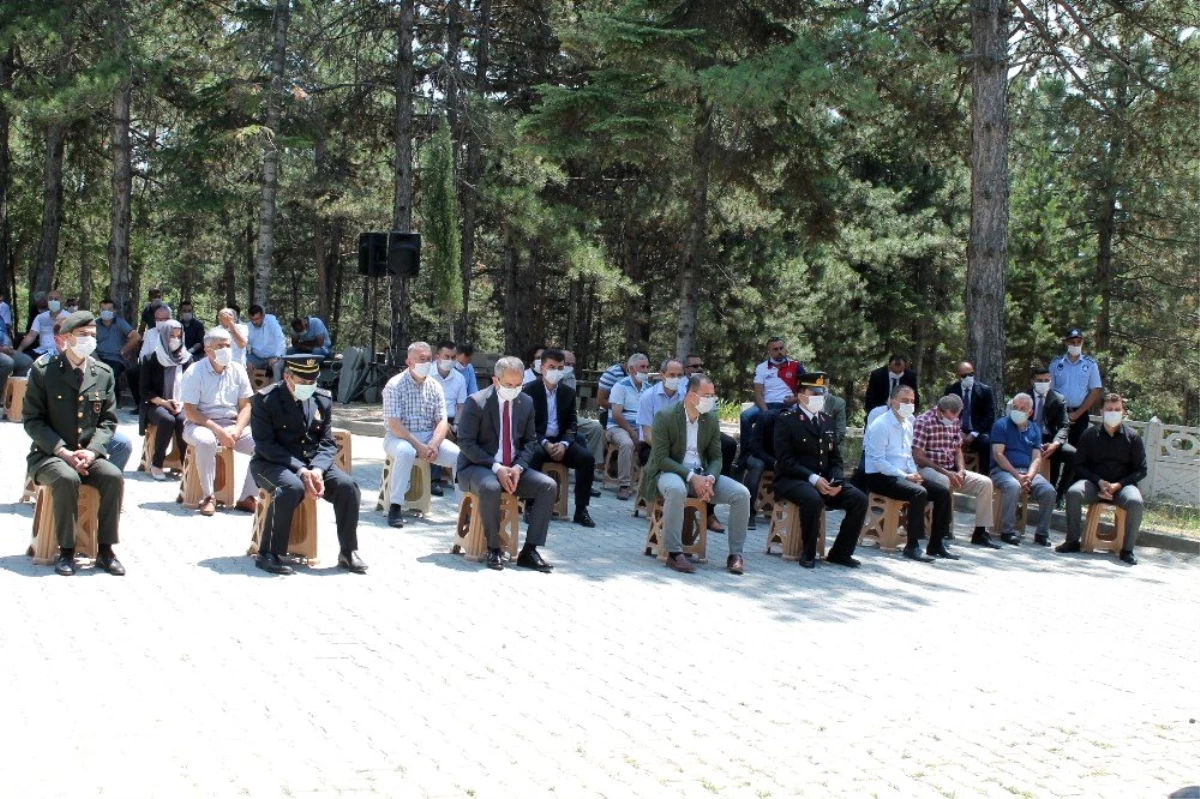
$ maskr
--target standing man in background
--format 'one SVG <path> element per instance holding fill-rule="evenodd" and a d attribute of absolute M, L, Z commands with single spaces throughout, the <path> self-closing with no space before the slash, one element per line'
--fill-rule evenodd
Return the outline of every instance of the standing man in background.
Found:
<path fill-rule="evenodd" d="M 1068 351 L 1050 363 L 1051 379 L 1051 388 L 1063 395 L 1066 401 L 1069 426 L 1067 442 L 1076 447 L 1080 438 L 1089 425 L 1089 411 L 1100 397 L 1102 392 L 1102 378 L 1096 361 L 1090 356 L 1083 354 L 1083 334 L 1079 328 L 1070 328 L 1063 337 Z"/>

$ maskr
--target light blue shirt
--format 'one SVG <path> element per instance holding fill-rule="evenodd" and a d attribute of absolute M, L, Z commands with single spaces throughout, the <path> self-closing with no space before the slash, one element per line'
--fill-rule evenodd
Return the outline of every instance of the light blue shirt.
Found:
<path fill-rule="evenodd" d="M 661 381 L 647 390 L 643 391 L 638 404 L 637 417 L 640 421 L 639 433 L 643 442 L 646 438 L 643 428 L 652 426 L 655 415 L 661 410 L 682 400 L 685 393 L 683 380 L 673 396 L 667 396 L 663 383 Z"/>
<path fill-rule="evenodd" d="M 283 331 L 276 317 L 272 314 L 264 314 L 262 326 L 258 327 L 252 323 L 248 325 L 247 348 L 247 353 L 261 359 L 278 358 L 285 354 L 286 343 Z"/>
<path fill-rule="evenodd" d="M 327 355 L 330 351 L 330 338 L 327 327 L 322 320 L 314 316 L 307 317 L 308 327 L 306 331 L 302 333 L 297 333 L 293 335 L 293 341 L 308 342 L 315 342 L 319 336 L 322 338 L 323 343 L 313 351 Z"/>
<path fill-rule="evenodd" d="M 636 382 L 632 376 L 626 376 L 617 382 L 613 387 L 609 397 L 610 406 L 620 405 L 625 421 L 632 427 L 637 428 L 639 416 L 638 411 L 641 396 L 644 392 L 644 383 Z M 610 412 L 607 427 L 610 429 L 619 427 L 615 413 Z"/>
<path fill-rule="evenodd" d="M 1050 365 L 1051 381 L 1051 388 L 1063 394 L 1068 410 L 1074 410 L 1082 404 L 1091 390 L 1101 388 L 1102 384 L 1099 368 L 1094 359 L 1085 354 L 1072 364 L 1068 355 L 1063 355 L 1053 360 Z"/>
<path fill-rule="evenodd" d="M 468 396 L 479 391 L 476 374 L 473 365 L 468 365 L 464 366 L 455 361 L 455 368 L 464 378 L 466 382 L 466 389 Z"/>
<path fill-rule="evenodd" d="M 913 436 L 913 429 L 911 421 L 898 419 L 895 413 L 884 405 L 884 412 L 868 425 L 864 439 L 864 448 L 867 474 L 877 473 L 901 478 L 918 471 L 912 456 Z"/>

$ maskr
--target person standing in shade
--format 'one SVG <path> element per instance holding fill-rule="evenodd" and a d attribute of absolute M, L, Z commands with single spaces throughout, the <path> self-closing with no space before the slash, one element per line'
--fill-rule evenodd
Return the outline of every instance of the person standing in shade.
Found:
<path fill-rule="evenodd" d="M 357 532 L 361 492 L 354 480 L 335 465 L 337 446 L 332 434 L 332 395 L 315 384 L 320 371 L 320 359 L 309 356 L 287 356 L 285 380 L 254 395 L 251 405 L 251 427 L 256 449 L 249 468 L 255 483 L 273 496 L 267 512 L 256 567 L 273 574 L 292 574 L 294 569 L 282 561 L 287 553 L 292 520 L 297 507 L 305 498 L 324 499 L 333 504 L 339 543 L 338 568 L 364 574 L 368 568 L 357 553 Z"/>
<path fill-rule="evenodd" d="M 683 401 L 672 404 L 657 413 L 652 424 L 651 456 L 642 474 L 640 489 L 643 497 L 650 503 L 656 495 L 661 495 L 663 505 L 661 546 L 667 551 L 667 568 L 684 573 L 693 573 L 696 568 L 683 552 L 682 532 L 685 500 L 690 495 L 706 502 L 730 505 L 730 523 L 727 531 L 729 551 L 725 569 L 740 576 L 745 569 L 743 552 L 751 500 L 747 488 L 732 478 L 721 475 L 722 461 L 715 387 L 710 377 L 698 372 L 690 377 Z"/>
<path fill-rule="evenodd" d="M 443 389 L 439 381 L 430 376 L 434 367 L 431 346 L 425 342 L 415 342 L 409 345 L 405 370 L 388 381 L 383 390 L 383 413 L 387 431 L 384 440 L 385 453 L 394 460 L 391 478 L 391 491 L 387 522 L 390 527 L 399 528 L 404 527 L 403 502 L 410 485 L 412 465 L 418 459 L 445 467 L 454 467 L 458 460 L 459 448 L 447 438 L 450 432 Z"/>
<path fill-rule="evenodd" d="M 108 447 L 117 428 L 115 379 L 110 368 L 92 357 L 96 344 L 96 318 L 86 310 L 67 315 L 58 330 L 66 349 L 59 355 L 41 357 L 31 368 L 23 410 L 23 426 L 33 443 L 27 459 L 28 473 L 36 484 L 50 488 L 59 553 L 54 570 L 65 577 L 75 573 L 74 557 L 79 491 L 84 484 L 99 492 L 97 567 L 113 575 L 124 575 L 126 571 L 112 550 L 117 543 L 124 484 L 122 470 L 108 460 Z"/>
<path fill-rule="evenodd" d="M 462 489 L 479 497 L 476 513 L 480 514 L 488 549 L 486 564 L 492 570 L 504 570 L 500 535 L 501 491 L 531 501 L 525 543 L 517 557 L 517 566 L 549 573 L 553 568 L 536 549 L 545 544 L 557 492 L 555 480 L 531 467 L 533 458 L 541 447 L 536 425 L 533 399 L 521 391 L 525 365 L 516 357 L 506 356 L 495 363 L 493 385 L 468 397 L 459 424 L 457 481 Z"/>
<path fill-rule="evenodd" d="M 843 509 L 845 514 L 836 539 L 826 557 L 827 562 L 853 568 L 861 564 L 853 555 L 868 508 L 867 497 L 855 487 L 844 483 L 843 464 L 834 420 L 824 413 L 826 376 L 822 371 L 799 374 L 795 407 L 781 412 L 773 433 L 775 458 L 774 496 L 795 504 L 799 510 L 803 545 L 799 565 L 812 570 L 815 566 L 823 508 Z"/>
<path fill-rule="evenodd" d="M 1083 334 L 1079 328 L 1070 328 L 1063 337 L 1068 352 L 1050 362 L 1051 388 L 1065 397 L 1069 425 L 1067 443 L 1076 447 L 1080 438 L 1089 425 L 1089 411 L 1102 396 L 1102 379 L 1098 365 L 1092 357 L 1083 353 Z"/>
<path fill-rule="evenodd" d="M 183 327 L 184 333 L 184 344 L 185 348 L 195 361 L 199 359 L 204 355 L 204 339 L 206 332 L 203 322 L 195 317 L 193 302 L 185 300 L 180 303 L 179 320 Z"/>
<path fill-rule="evenodd" d="M 1016 529 L 1017 505 L 1022 494 L 1028 494 L 1039 506 L 1034 543 L 1049 547 L 1049 526 L 1054 509 L 1055 493 L 1049 482 L 1040 474 L 1042 435 L 1040 428 L 1030 421 L 1034 400 L 1027 394 L 1021 393 L 1014 396 L 1009 413 L 995 422 L 992 431 L 993 464 L 991 474 L 993 490 L 1001 493 L 1001 541 L 1018 546 L 1025 531 Z"/>
<path fill-rule="evenodd" d="M 899 385 L 909 386 L 913 392 L 912 404 L 918 408 L 920 404 L 917 374 L 908 368 L 906 355 L 895 353 L 890 356 L 887 364 L 872 371 L 868 378 L 868 384 L 864 399 L 864 410 L 868 415 L 875 408 L 888 405 L 892 394 Z"/>
<path fill-rule="evenodd" d="M 1137 484 L 1147 476 L 1148 466 L 1145 446 L 1140 436 L 1130 427 L 1123 423 L 1125 415 L 1125 401 L 1119 394 L 1109 393 L 1103 401 L 1101 425 L 1090 428 L 1083 433 L 1076 448 L 1075 469 L 1076 482 L 1068 489 L 1066 496 L 1067 540 L 1055 549 L 1060 553 L 1080 552 L 1081 548 L 1081 504 L 1102 501 L 1111 502 L 1126 512 L 1125 537 L 1119 553 L 1120 560 L 1136 566 L 1134 551 L 1144 512 L 1143 499 Z"/>
<path fill-rule="evenodd" d="M 977 454 L 978 460 L 978 473 L 984 475 L 990 474 L 990 433 L 995 420 L 995 408 L 994 395 L 991 387 L 976 380 L 974 366 L 969 362 L 963 361 L 957 365 L 958 381 L 947 386 L 943 394 L 958 396 L 962 401 L 963 407 L 959 416 L 962 433 L 963 447 Z"/>
<path fill-rule="evenodd" d="M 908 503 L 906 530 L 908 539 L 903 552 L 903 557 L 929 563 L 935 558 L 956 560 L 960 557 L 946 549 L 944 541 L 952 520 L 952 498 L 949 489 L 933 481 L 926 481 L 920 474 L 912 453 L 914 437 L 912 423 L 915 407 L 915 390 L 903 383 L 897 383 L 888 402 L 888 410 L 880 414 L 868 425 L 864 439 L 866 491 Z M 933 502 L 932 523 L 926 554 L 921 554 L 918 541 L 925 535 L 925 509 L 928 502 Z"/>

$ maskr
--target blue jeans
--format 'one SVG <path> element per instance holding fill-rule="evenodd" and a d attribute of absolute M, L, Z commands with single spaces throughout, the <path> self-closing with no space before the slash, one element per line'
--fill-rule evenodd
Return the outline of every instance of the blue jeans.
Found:
<path fill-rule="evenodd" d="M 114 434 L 108 446 L 108 460 L 119 469 L 123 472 L 132 452 L 132 443 L 130 439 L 121 432 L 117 430 Z"/>
<path fill-rule="evenodd" d="M 741 413 L 740 420 L 740 438 L 741 454 L 739 460 L 744 464 L 747 454 L 754 422 L 762 411 L 757 405 L 753 405 Z M 785 403 L 766 403 L 767 410 L 779 410 L 785 407 Z"/>

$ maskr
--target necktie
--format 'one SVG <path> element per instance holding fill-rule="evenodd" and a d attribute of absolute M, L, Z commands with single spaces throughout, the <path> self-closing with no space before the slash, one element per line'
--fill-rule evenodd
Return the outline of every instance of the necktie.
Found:
<path fill-rule="evenodd" d="M 512 447 L 510 410 L 509 408 L 510 402 L 505 400 L 502 404 L 502 438 L 501 442 L 502 456 L 502 464 L 506 467 L 510 466 L 512 460 L 511 453 Z"/>
<path fill-rule="evenodd" d="M 1041 397 L 1035 397 L 1035 404 L 1034 419 L 1035 423 L 1041 425 L 1042 421 L 1042 401 Z"/>
<path fill-rule="evenodd" d="M 965 391 L 964 400 L 964 410 L 962 415 L 963 427 L 964 431 L 971 432 L 971 390 L 969 389 Z"/>

